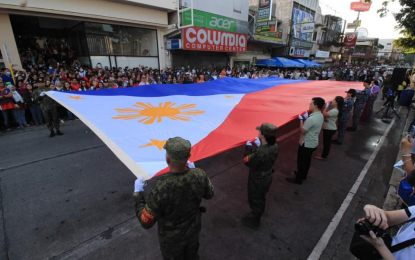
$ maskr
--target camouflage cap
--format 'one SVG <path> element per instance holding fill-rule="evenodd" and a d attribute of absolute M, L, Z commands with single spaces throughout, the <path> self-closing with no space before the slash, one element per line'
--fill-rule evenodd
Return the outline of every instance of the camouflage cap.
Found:
<path fill-rule="evenodd" d="M 278 127 L 274 125 L 269 123 L 264 123 L 260 126 L 255 128 L 257 129 L 255 130 L 259 130 L 263 133 L 262 134 L 269 136 L 276 136 L 277 128 Z"/>
<path fill-rule="evenodd" d="M 191 142 L 180 137 L 176 137 L 174 138 L 169 138 L 166 143 L 164 147 L 171 159 L 179 161 L 187 161 L 190 156 L 191 146 Z"/>

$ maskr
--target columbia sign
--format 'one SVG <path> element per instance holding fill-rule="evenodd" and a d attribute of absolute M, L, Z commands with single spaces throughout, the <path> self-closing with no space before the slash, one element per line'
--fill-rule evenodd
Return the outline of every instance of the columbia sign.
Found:
<path fill-rule="evenodd" d="M 245 53 L 247 49 L 247 35 L 204 28 L 194 27 L 184 28 L 182 33 L 183 41 L 183 49 L 186 50 L 210 51 L 223 52 L 238 52 Z"/>
<path fill-rule="evenodd" d="M 352 2 L 351 5 L 351 10 L 358 11 L 369 11 L 371 7 L 372 2 L 371 4 L 370 2 L 368 3 L 362 1 L 360 2 Z"/>

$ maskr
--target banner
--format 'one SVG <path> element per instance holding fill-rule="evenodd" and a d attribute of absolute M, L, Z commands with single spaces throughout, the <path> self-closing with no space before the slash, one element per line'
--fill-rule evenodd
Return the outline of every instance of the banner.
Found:
<path fill-rule="evenodd" d="M 246 21 L 249 15 L 249 0 L 200 0 L 177 0 L 173 2 L 180 1 L 183 8 L 192 6 L 193 9 L 203 11 L 208 13 L 220 15 L 226 17 L 232 18 L 237 20 Z M 191 5 L 193 1 L 193 6 Z"/>
<path fill-rule="evenodd" d="M 248 21 L 242 21 L 231 18 L 209 13 L 204 12 L 197 10 L 193 10 L 193 24 L 194 26 L 224 31 L 235 32 L 239 33 L 248 34 Z M 188 10 L 183 13 L 183 25 L 190 25 L 192 21 L 191 20 L 191 10 Z"/>
<path fill-rule="evenodd" d="M 351 33 L 347 33 L 344 39 L 344 43 L 343 46 L 346 47 L 355 47 L 357 42 L 357 38 L 358 34 L 355 32 Z"/>
<path fill-rule="evenodd" d="M 292 34 L 294 38 L 302 39 L 302 40 L 311 42 L 312 40 L 312 32 L 305 31 L 302 31 L 303 24 L 307 24 L 315 22 L 314 21 L 314 16 L 311 14 L 305 12 L 298 9 L 293 9 L 293 21 Z M 314 32 L 314 27 L 313 30 Z"/>
<path fill-rule="evenodd" d="M 301 33 L 312 33 L 314 32 L 315 24 L 313 23 L 303 23 L 305 24 L 301 24 Z"/>
<path fill-rule="evenodd" d="M 247 35 L 243 34 L 234 33 L 215 30 L 204 28 L 194 27 L 184 28 L 182 34 L 183 49 L 186 50 L 211 51 L 224 52 L 240 52 L 245 53 L 247 50 Z"/>
<path fill-rule="evenodd" d="M 266 21 L 271 19 L 271 14 L 272 0 L 261 0 L 259 1 L 258 18 L 258 22 Z"/>
<path fill-rule="evenodd" d="M 318 58 L 329 58 L 330 54 L 330 52 L 317 50 L 316 53 L 315 57 Z"/>

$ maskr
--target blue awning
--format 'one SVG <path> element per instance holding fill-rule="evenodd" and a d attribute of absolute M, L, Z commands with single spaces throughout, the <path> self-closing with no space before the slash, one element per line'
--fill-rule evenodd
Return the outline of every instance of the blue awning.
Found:
<path fill-rule="evenodd" d="M 256 64 L 256 66 L 274 67 L 279 68 L 302 68 L 307 67 L 303 64 L 286 58 L 279 57 L 275 57 L 270 59 L 258 61 Z"/>
<path fill-rule="evenodd" d="M 318 63 L 313 62 L 306 60 L 300 59 L 296 59 L 293 61 L 299 62 L 305 65 L 307 67 L 305 68 L 314 67 L 321 67 L 322 65 Z"/>

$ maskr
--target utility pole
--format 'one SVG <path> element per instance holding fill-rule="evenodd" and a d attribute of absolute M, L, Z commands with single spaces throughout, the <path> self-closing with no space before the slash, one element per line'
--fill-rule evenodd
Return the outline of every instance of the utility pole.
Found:
<path fill-rule="evenodd" d="M 349 47 L 349 60 L 348 62 L 350 67 L 352 55 L 351 51 L 352 47 Z M 358 23 L 357 23 L 356 22 L 355 34 L 356 32 L 356 37 L 358 37 L 357 33 Z M 358 22 L 360 17 L 360 11 L 358 11 L 357 21 L 356 19 L 357 22 Z"/>
<path fill-rule="evenodd" d="M 347 22 L 348 21 L 344 20 L 344 25 L 342 33 L 342 37 L 343 41 L 342 40 L 340 52 L 341 56 L 340 56 L 341 58 L 339 63 L 339 67 L 341 65 L 343 56 L 344 45 L 345 33 L 346 26 Z"/>

